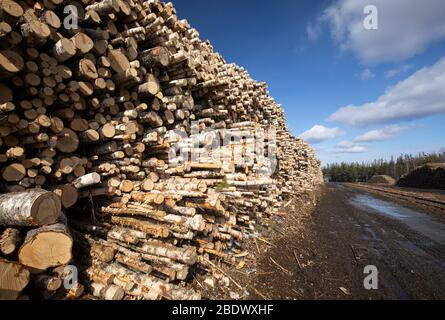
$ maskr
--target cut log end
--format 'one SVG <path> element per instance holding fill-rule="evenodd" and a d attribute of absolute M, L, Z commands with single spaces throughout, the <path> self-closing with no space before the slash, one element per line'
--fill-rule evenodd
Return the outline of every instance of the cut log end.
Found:
<path fill-rule="evenodd" d="M 28 232 L 25 242 L 19 251 L 19 261 L 24 265 L 39 270 L 45 270 L 51 267 L 55 267 L 68 264 L 72 258 L 72 252 L 73 240 L 69 234 L 65 225 L 61 224 L 55 224 L 57 225 L 48 226 Z"/>
<path fill-rule="evenodd" d="M 1 259 L 0 260 L 0 300 L 16 300 L 19 296 L 23 289 L 28 285 L 30 278 L 30 272 L 24 267 L 20 264 Z"/>
<path fill-rule="evenodd" d="M 13 93 L 11 89 L 7 86 L 4 84 L 0 83 L 0 104 L 5 104 L 3 103 L 11 102 L 13 99 Z"/>
<path fill-rule="evenodd" d="M 79 139 L 75 132 L 70 129 L 67 128 L 63 129 L 59 136 L 56 147 L 58 150 L 64 153 L 71 153 L 77 150 L 79 146 Z"/>
<path fill-rule="evenodd" d="M 42 198 L 40 202 L 36 202 L 35 206 L 32 211 L 33 211 L 32 216 L 35 221 L 39 221 L 39 224 L 44 225 L 49 224 L 54 222 L 54 217 L 58 217 L 58 213 L 60 208 L 58 208 L 58 201 L 56 201 L 54 197 L 53 196 Z"/>
<path fill-rule="evenodd" d="M 15 73 L 19 72 L 23 69 L 24 65 L 24 62 L 22 57 L 17 53 L 11 50 L 5 50 L 0 52 L 0 70 L 4 69 L 3 70 L 10 73 Z"/>
<path fill-rule="evenodd" d="M 2 175 L 3 179 L 8 182 L 17 182 L 21 180 L 25 177 L 26 173 L 26 169 L 25 168 L 22 164 L 18 163 L 15 163 L 8 166 L 3 170 Z"/>

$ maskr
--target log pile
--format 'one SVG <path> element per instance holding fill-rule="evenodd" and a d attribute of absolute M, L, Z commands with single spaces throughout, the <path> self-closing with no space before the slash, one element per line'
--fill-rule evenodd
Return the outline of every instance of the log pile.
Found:
<path fill-rule="evenodd" d="M 368 183 L 373 184 L 388 185 L 392 185 L 393 187 L 396 183 L 396 180 L 390 176 L 386 175 L 374 175 L 368 182 Z"/>
<path fill-rule="evenodd" d="M 2 0 L 0 6 L 0 186 L 1 274 L 19 274 L 18 278 L 7 276 L 0 284 L 0 292 L 7 298 L 18 298 L 23 288 L 32 286 L 45 299 L 75 299 L 85 293 L 96 299 L 198 299 L 201 295 L 188 285 L 196 268 L 212 271 L 213 261 L 235 264 L 242 239 L 253 236 L 263 217 L 274 214 L 282 202 L 322 182 L 320 163 L 309 145 L 289 135 L 282 108 L 270 96 L 266 84 L 254 81 L 244 69 L 234 64 L 229 64 L 184 20 L 179 19 L 172 3 L 136 0 L 68 1 L 58 0 L 24 1 Z M 79 269 L 79 283 L 69 288 L 61 284 L 69 276 L 66 266 L 74 263 Z M 74 28 L 65 26 L 67 4 L 75 8 L 78 25 Z"/>
<path fill-rule="evenodd" d="M 437 189 L 445 190 L 445 163 L 431 163 L 415 168 L 414 170 L 403 176 L 397 181 L 397 186 L 409 188 Z"/>
<path fill-rule="evenodd" d="M 22 192 L 17 192 L 0 195 L 0 225 L 8 227 L 0 234 L 0 254 L 5 258 L 0 258 L 0 299 L 18 299 L 21 292 L 30 282 L 39 288 L 42 295 L 50 294 L 60 288 L 63 280 L 55 274 L 53 268 L 68 264 L 72 259 L 73 239 L 68 229 L 66 217 L 61 212 L 61 202 L 58 196 L 42 189 L 29 189 Z"/>

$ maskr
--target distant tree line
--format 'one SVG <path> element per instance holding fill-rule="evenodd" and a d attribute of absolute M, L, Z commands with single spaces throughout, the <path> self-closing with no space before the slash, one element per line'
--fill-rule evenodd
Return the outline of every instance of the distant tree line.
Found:
<path fill-rule="evenodd" d="M 436 163 L 445 162 L 445 152 L 433 153 L 430 154 L 420 153 L 416 155 L 407 154 L 399 156 L 396 160 L 393 156 L 390 160 L 384 159 L 374 160 L 373 162 L 351 163 L 341 162 L 343 163 L 330 164 L 324 167 L 323 171 L 325 178 L 333 182 L 366 182 L 375 175 L 389 175 L 397 180 L 405 174 L 409 173 L 418 166 L 422 166 L 428 163 Z"/>

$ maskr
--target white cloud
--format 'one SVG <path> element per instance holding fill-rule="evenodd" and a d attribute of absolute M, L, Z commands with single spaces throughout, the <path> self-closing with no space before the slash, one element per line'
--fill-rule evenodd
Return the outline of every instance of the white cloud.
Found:
<path fill-rule="evenodd" d="M 336 153 L 355 154 L 360 153 L 364 153 L 368 152 L 368 148 L 365 146 L 347 141 L 342 141 L 337 144 L 334 148 L 334 152 Z"/>
<path fill-rule="evenodd" d="M 378 19 L 379 23 L 378 30 L 365 30 L 363 23 L 365 18 L 364 7 L 370 4 L 368 0 L 336 0 L 334 4 L 328 7 L 317 20 L 318 25 L 326 24 L 330 28 L 332 37 L 336 40 L 341 49 L 350 51 L 357 55 L 361 61 L 367 64 L 372 64 L 384 62 L 391 62 L 404 60 L 422 52 L 431 44 L 445 38 L 445 21 L 444 17 L 445 7 L 445 0 L 373 0 L 372 4 L 378 8 Z M 317 27 L 312 25 L 310 29 L 315 31 Z"/>
<path fill-rule="evenodd" d="M 321 125 L 316 125 L 309 130 L 301 134 L 300 137 L 301 138 L 310 143 L 320 143 L 327 140 L 333 139 L 343 134 L 343 132 L 338 128 L 328 128 Z"/>
<path fill-rule="evenodd" d="M 361 105 L 349 105 L 341 108 L 336 112 L 330 116 L 329 120 L 341 123 L 350 126 L 361 127 L 374 124 L 388 123 L 425 117 L 431 115 L 445 113 L 445 57 L 432 66 L 421 69 L 406 79 L 400 82 L 393 87 L 389 87 L 384 94 L 375 101 Z"/>
<path fill-rule="evenodd" d="M 376 76 L 375 75 L 368 67 L 368 69 L 364 69 L 360 76 L 363 81 L 367 81 L 372 79 Z"/>
<path fill-rule="evenodd" d="M 392 78 L 402 73 L 409 71 L 415 67 L 412 65 L 404 65 L 393 69 L 391 69 L 386 72 L 385 73 L 385 77 L 388 78 Z"/>
<path fill-rule="evenodd" d="M 407 127 L 397 126 L 399 125 L 395 125 L 393 126 L 389 126 L 385 128 L 382 129 L 369 131 L 355 139 L 356 142 L 372 142 L 383 141 L 388 140 L 395 137 L 403 131 L 407 129 Z"/>

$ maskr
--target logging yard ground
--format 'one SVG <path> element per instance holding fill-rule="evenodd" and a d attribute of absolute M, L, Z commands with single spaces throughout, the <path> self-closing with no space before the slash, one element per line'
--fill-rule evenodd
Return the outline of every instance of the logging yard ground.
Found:
<path fill-rule="evenodd" d="M 445 299 L 445 212 L 441 204 L 445 202 L 445 192 L 410 190 L 403 192 L 404 196 L 398 196 L 398 188 L 374 188 L 361 185 L 326 184 L 313 194 L 301 197 L 283 208 L 280 215 L 274 218 L 256 239 L 250 239 L 245 248 L 249 255 L 244 266 L 230 268 L 225 271 L 232 281 L 230 286 L 217 288 L 212 292 L 207 292 L 209 297 L 225 299 L 362 299 Z M 364 267 L 372 265 L 378 268 L 378 289 L 369 291 L 364 288 Z"/>

